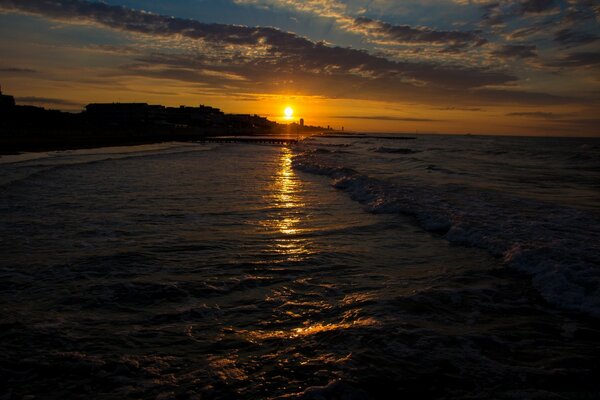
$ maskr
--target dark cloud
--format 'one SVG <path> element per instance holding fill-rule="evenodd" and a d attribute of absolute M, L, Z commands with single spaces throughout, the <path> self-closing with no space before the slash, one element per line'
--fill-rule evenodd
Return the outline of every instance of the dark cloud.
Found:
<path fill-rule="evenodd" d="M 586 44 L 594 42 L 600 39 L 600 37 L 594 34 L 586 32 L 579 31 L 575 31 L 568 29 L 563 29 L 555 33 L 554 40 L 562 45 L 567 46 L 574 46 Z"/>
<path fill-rule="evenodd" d="M 432 108 L 432 110 L 449 111 L 465 111 L 476 112 L 483 111 L 483 109 L 481 108 L 458 107 L 451 106 L 453 107 L 442 107 Z"/>
<path fill-rule="evenodd" d="M 473 91 L 471 98 L 476 99 L 482 102 L 494 103 L 517 104 L 555 105 L 566 104 L 577 104 L 581 102 L 581 99 L 572 97 L 562 96 L 539 92 L 530 92 L 518 90 L 488 89 L 487 88 Z"/>
<path fill-rule="evenodd" d="M 455 109 L 463 108 L 472 111 L 485 105 L 500 104 L 550 105 L 578 103 L 579 99 L 536 92 L 530 92 L 512 89 L 508 90 L 485 88 L 468 88 L 459 91 L 454 87 L 435 87 L 414 85 L 393 74 L 383 75 L 376 78 L 350 75 L 336 72 L 329 73 L 309 71 L 303 68 L 279 68 L 274 74 L 273 67 L 262 61 L 248 64 L 217 66 L 204 63 L 211 61 L 202 55 L 195 56 L 189 55 L 154 54 L 138 59 L 138 64 L 124 66 L 121 72 L 115 72 L 110 79 L 118 79 L 120 75 L 127 76 L 131 75 L 170 79 L 182 81 L 191 86 L 197 84 L 201 87 L 217 87 L 229 96 L 241 93 L 283 93 L 320 96 L 328 98 L 356 98 L 381 101 L 403 101 L 436 104 L 446 107 L 451 100 Z M 217 76 L 208 76 L 196 71 L 205 68 L 244 76 L 247 80 L 235 81 L 221 79 Z M 455 79 L 451 76 L 445 77 L 450 80 Z"/>
<path fill-rule="evenodd" d="M 26 68 L 6 67 L 0 67 L 0 72 L 13 73 L 37 73 L 38 71 L 32 69 Z"/>
<path fill-rule="evenodd" d="M 521 39 L 540 34 L 546 35 L 550 32 L 556 31 L 555 36 L 557 42 L 561 42 L 561 39 L 568 41 L 572 38 L 573 44 L 590 40 L 589 35 L 594 36 L 588 33 L 582 32 L 575 32 L 571 33 L 570 28 L 576 27 L 581 30 L 586 22 L 596 18 L 592 6 L 585 1 L 583 2 L 569 2 L 569 6 L 565 9 L 560 9 L 560 16 L 541 20 L 529 21 L 527 25 L 518 27 L 508 34 L 511 39 Z M 593 22 L 588 25 L 593 27 Z"/>
<path fill-rule="evenodd" d="M 534 45 L 504 45 L 491 53 L 497 57 L 506 58 L 533 58 L 537 57 L 536 46 Z"/>
<path fill-rule="evenodd" d="M 484 13 L 483 18 L 483 22 L 487 25 L 502 25 L 507 20 L 514 18 L 522 17 L 528 15 L 536 15 L 559 10 L 556 0 L 522 0 L 518 1 L 512 0 L 503 0 L 491 3 L 490 3 L 483 6 Z"/>
<path fill-rule="evenodd" d="M 566 11 L 565 15 L 562 18 L 561 23 L 571 25 L 595 18 L 595 14 L 593 8 L 588 4 L 578 4 L 575 6 L 569 7 Z"/>
<path fill-rule="evenodd" d="M 586 129 L 593 129 L 600 125 L 600 119 L 596 118 L 577 118 L 577 115 L 570 114 L 566 113 L 562 114 L 557 114 L 550 112 L 515 112 L 506 114 L 506 116 L 525 117 L 547 120 L 548 122 L 558 126 L 563 130 L 570 127 L 570 130 Z"/>
<path fill-rule="evenodd" d="M 132 55 L 141 54 L 141 50 L 135 48 L 131 46 L 124 46 L 101 44 L 89 44 L 81 49 L 85 50 L 98 53 L 114 54 L 119 55 Z"/>
<path fill-rule="evenodd" d="M 394 25 L 381 21 L 374 20 L 364 17 L 359 17 L 354 20 L 353 29 L 363 31 L 368 35 L 380 37 L 398 44 L 407 43 L 423 43 L 458 46 L 460 47 L 471 46 L 479 46 L 487 43 L 487 40 L 481 37 L 478 32 L 460 31 L 439 31 L 424 27 L 413 27 L 406 25 Z"/>
<path fill-rule="evenodd" d="M 68 106 L 79 107 L 83 104 L 79 103 L 66 100 L 54 98 L 39 97 L 31 96 L 26 97 L 18 97 L 15 99 L 17 103 L 32 104 L 52 104 L 62 106 Z"/>
<path fill-rule="evenodd" d="M 554 21 L 551 22 L 545 21 L 533 24 L 529 26 L 518 28 L 509 33 L 509 38 L 515 40 L 523 40 L 532 36 L 538 35 L 538 34 L 547 32 L 554 25 Z"/>
<path fill-rule="evenodd" d="M 556 8 L 556 0 L 526 0 L 520 2 L 519 7 L 519 11 L 522 13 L 541 13 Z"/>
<path fill-rule="evenodd" d="M 407 81 L 413 81 L 428 85 L 468 89 L 489 85 L 499 85 L 514 81 L 515 77 L 505 72 L 492 70 L 484 67 L 466 67 L 443 65 L 427 62 L 398 62 L 370 54 L 364 51 L 340 47 L 332 47 L 320 42 L 313 42 L 300 36 L 273 28 L 203 23 L 193 20 L 169 17 L 96 2 L 77 0 L 0 0 L 0 7 L 6 10 L 39 14 L 51 18 L 66 21 L 86 21 L 128 32 L 167 37 L 180 37 L 201 41 L 208 46 L 222 46 L 267 49 L 252 55 L 246 55 L 239 51 L 219 55 L 217 62 L 237 67 L 244 64 L 247 68 L 259 67 L 267 69 L 270 74 L 301 70 L 319 73 L 353 74 L 376 78 L 387 77 Z M 422 37 L 441 41 L 446 34 L 453 40 L 472 40 L 471 34 L 422 32 Z"/>
<path fill-rule="evenodd" d="M 264 61 L 258 61 L 236 65 L 218 66 L 207 64 L 208 60 L 204 56 L 180 55 L 172 58 L 170 54 L 153 54 L 143 58 L 145 65 L 141 64 L 128 66 L 122 72 L 127 75 L 131 74 L 179 80 L 184 81 L 189 84 L 203 83 L 213 87 L 217 86 L 227 91 L 229 95 L 242 92 L 247 93 L 279 93 L 283 92 L 301 95 L 315 95 L 330 98 L 357 98 L 382 101 L 417 101 L 425 103 L 447 105 L 449 98 L 457 105 L 489 104 L 494 102 L 493 95 L 483 97 L 480 89 L 472 90 L 472 86 L 466 86 L 462 89 L 456 89 L 456 83 L 468 78 L 460 74 L 454 77 L 449 70 L 440 69 L 438 82 L 448 81 L 448 86 L 415 85 L 410 82 L 405 82 L 399 74 L 382 74 L 376 77 L 354 75 L 338 72 L 316 71 L 294 65 L 285 68 L 280 64 L 275 67 Z M 245 76 L 245 81 L 222 81 L 217 77 L 201 76 L 193 71 L 206 68 Z M 530 104 L 530 99 L 526 94 L 514 92 L 511 101 Z M 544 96 L 538 94 L 533 99 L 533 103 L 537 104 L 536 99 Z M 475 95 L 476 103 L 469 101 Z M 175 69 L 181 69 L 181 74 Z M 431 74 L 437 73 L 432 69 Z M 502 97 L 501 102 L 507 101 Z"/>
<path fill-rule="evenodd" d="M 556 121 L 558 122 L 569 125 L 574 125 L 590 127 L 597 129 L 598 126 L 600 126 L 600 118 L 579 118 L 577 119 L 567 119 Z"/>
<path fill-rule="evenodd" d="M 600 65 L 600 52 L 575 52 L 577 53 L 572 53 L 562 57 L 562 58 L 547 63 L 548 66 L 559 67 L 587 67 L 596 66 Z"/>
<path fill-rule="evenodd" d="M 390 116 L 364 116 L 346 115 L 341 116 L 330 116 L 327 118 L 346 119 L 353 119 L 368 120 L 391 121 L 419 122 L 438 122 L 443 120 L 432 119 L 420 118 L 402 117 Z"/>
<path fill-rule="evenodd" d="M 545 119 L 553 119 L 559 117 L 555 114 L 550 112 L 514 112 L 510 113 L 507 113 L 506 116 L 528 117 L 540 118 Z"/>
<path fill-rule="evenodd" d="M 558 127 L 556 129 L 574 131 L 582 133 L 583 132 L 593 132 L 598 133 L 598 127 L 600 124 L 600 118 L 569 118 L 565 119 L 561 119 L 553 120 L 551 123 Z"/>

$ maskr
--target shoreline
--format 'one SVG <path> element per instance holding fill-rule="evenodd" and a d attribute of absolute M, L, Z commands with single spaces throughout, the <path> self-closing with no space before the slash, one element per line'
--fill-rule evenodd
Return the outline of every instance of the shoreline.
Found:
<path fill-rule="evenodd" d="M 277 141 L 295 143 L 300 141 L 308 137 L 322 134 L 323 132 L 314 133 L 306 132 L 305 134 L 296 136 L 268 133 L 247 135 L 242 133 L 238 135 L 234 134 L 204 135 L 187 135 L 183 134 L 147 136 L 138 138 L 127 137 L 122 139 L 111 137 L 104 140 L 75 140 L 58 143 L 57 141 L 45 141 L 38 142 L 6 144 L 1 141 L 0 156 L 17 155 L 28 153 L 88 149 L 122 146 L 131 146 L 155 144 L 171 142 L 197 143 L 204 142 L 223 142 L 268 143 L 272 141 Z"/>

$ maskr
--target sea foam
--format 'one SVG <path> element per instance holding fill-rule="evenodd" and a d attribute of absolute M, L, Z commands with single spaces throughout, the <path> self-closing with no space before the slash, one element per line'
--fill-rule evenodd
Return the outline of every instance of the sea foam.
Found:
<path fill-rule="evenodd" d="M 541 202 L 491 190 L 476 189 L 455 184 L 449 185 L 432 185 L 418 184 L 413 181 L 400 182 L 377 179 L 323 159 L 317 152 L 307 152 L 294 157 L 293 166 L 298 170 L 330 177 L 335 188 L 345 191 L 355 200 L 363 204 L 370 213 L 398 213 L 415 217 L 419 224 L 426 230 L 440 233 L 451 243 L 481 248 L 504 260 L 507 265 L 531 275 L 534 287 L 550 303 L 560 308 L 579 311 L 600 318 L 600 220 L 596 215 L 580 210 Z"/>

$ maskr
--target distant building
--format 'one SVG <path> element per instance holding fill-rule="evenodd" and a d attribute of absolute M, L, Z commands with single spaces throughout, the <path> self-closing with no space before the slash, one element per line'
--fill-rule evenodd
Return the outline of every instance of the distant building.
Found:
<path fill-rule="evenodd" d="M 224 114 L 220 109 L 202 105 L 198 107 L 181 106 L 177 108 L 173 107 L 166 108 L 167 121 L 171 124 L 182 126 L 195 127 L 207 127 L 220 126 L 224 119 Z"/>
<path fill-rule="evenodd" d="M 150 106 L 146 103 L 96 103 L 94 104 L 89 104 L 85 107 L 87 116 L 89 120 L 100 125 L 119 126 L 127 126 L 144 124 L 148 123 L 151 112 Z"/>
<path fill-rule="evenodd" d="M 225 115 L 220 109 L 202 105 L 195 107 L 182 106 L 178 107 L 166 107 L 158 105 L 150 105 L 146 103 L 97 103 L 86 105 L 85 118 L 93 125 L 115 127 L 126 127 L 169 126 L 180 128 L 190 128 L 209 129 L 222 128 L 228 130 L 244 131 L 251 130 L 260 130 L 266 132 L 274 128 L 276 123 L 268 120 L 267 118 L 249 114 L 232 114 Z"/>
<path fill-rule="evenodd" d="M 16 103 L 14 97 L 9 95 L 4 95 L 2 94 L 1 85 L 0 87 L 0 108 L 5 108 L 14 107 Z"/>
<path fill-rule="evenodd" d="M 246 114 L 233 114 L 228 116 L 228 121 L 229 127 L 237 129 L 249 128 L 260 129 L 271 129 L 276 124 L 264 117 L 261 117 L 255 114 L 254 115 Z"/>
<path fill-rule="evenodd" d="M 300 127 L 304 127 L 304 120 L 302 117 L 299 122 Z"/>

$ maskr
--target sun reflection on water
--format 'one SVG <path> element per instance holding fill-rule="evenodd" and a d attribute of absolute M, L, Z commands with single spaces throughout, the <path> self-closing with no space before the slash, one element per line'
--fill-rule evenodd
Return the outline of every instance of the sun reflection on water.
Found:
<path fill-rule="evenodd" d="M 335 292 L 336 285 L 332 283 L 314 282 L 308 277 L 296 279 L 284 290 L 274 290 L 265 297 L 266 301 L 282 305 L 273 309 L 277 317 L 270 315 L 270 319 L 261 324 L 262 329 L 246 330 L 235 330 L 243 339 L 252 342 L 275 340 L 299 340 L 321 334 L 338 334 L 344 332 L 368 328 L 379 324 L 374 318 L 366 318 L 357 313 L 343 313 L 337 321 L 329 319 L 320 321 L 317 310 L 331 309 L 335 301 L 332 297 L 325 301 L 306 298 L 306 292 L 301 289 L 296 291 L 291 286 L 309 287 L 315 290 L 314 295 L 319 296 L 320 291 Z M 269 208 L 268 216 L 260 224 L 269 239 L 268 253 L 277 255 L 277 264 L 304 261 L 309 257 L 318 255 L 307 234 L 319 228 L 308 218 L 307 205 L 310 200 L 310 193 L 292 169 L 292 150 L 284 147 L 280 152 L 275 172 L 272 177 L 265 199 Z M 369 301 L 368 297 L 355 299 L 348 297 L 343 300 L 344 304 L 351 305 L 355 301 Z"/>
<path fill-rule="evenodd" d="M 263 330 L 243 331 L 237 332 L 248 340 L 255 341 L 277 339 L 296 339 L 327 332 L 342 331 L 353 329 L 372 327 L 378 324 L 378 321 L 373 318 L 357 318 L 359 319 L 348 321 L 344 321 L 337 323 L 323 323 L 319 322 L 313 323 L 306 322 L 305 325 L 287 330 L 277 330 L 267 331 Z"/>
<path fill-rule="evenodd" d="M 299 182 L 292 167 L 292 152 L 289 148 L 284 147 L 280 155 L 279 164 L 279 168 L 275 177 L 274 188 L 275 197 L 278 207 L 288 209 L 296 208 L 304 206 L 299 196 Z"/>
<path fill-rule="evenodd" d="M 297 237 L 299 234 L 307 232 L 307 228 L 301 228 L 302 215 L 305 204 L 301 195 L 301 183 L 298 179 L 292 167 L 292 150 L 284 146 L 279 156 L 276 172 L 269 188 L 268 200 L 274 210 L 270 217 L 260 222 L 261 226 L 274 236 L 270 250 L 276 254 L 286 256 L 286 261 L 296 261 L 310 253 L 307 246 L 308 242 L 306 238 Z"/>

